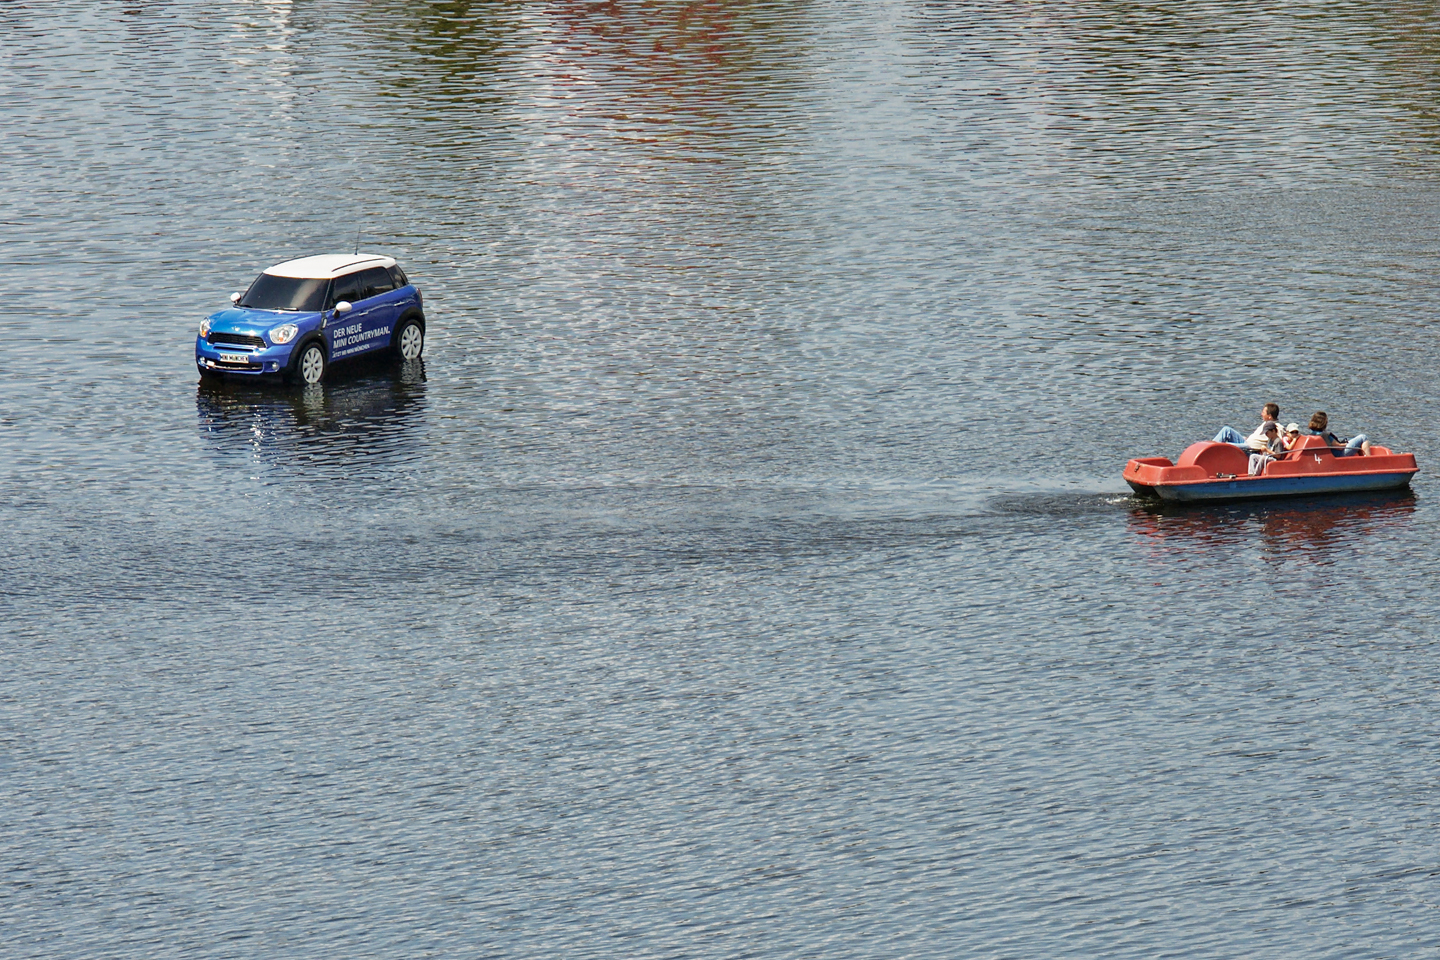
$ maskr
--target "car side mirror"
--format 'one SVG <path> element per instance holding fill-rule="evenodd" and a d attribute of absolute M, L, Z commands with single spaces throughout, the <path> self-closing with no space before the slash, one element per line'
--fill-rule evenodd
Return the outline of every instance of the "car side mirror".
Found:
<path fill-rule="evenodd" d="M 238 305 L 242 297 L 242 295 L 238 292 L 233 292 L 229 298 L 230 302 L 234 305 Z"/>
<path fill-rule="evenodd" d="M 337 314 L 344 314 L 349 313 L 352 309 L 352 303 L 342 300 L 336 303 L 334 309 Z"/>

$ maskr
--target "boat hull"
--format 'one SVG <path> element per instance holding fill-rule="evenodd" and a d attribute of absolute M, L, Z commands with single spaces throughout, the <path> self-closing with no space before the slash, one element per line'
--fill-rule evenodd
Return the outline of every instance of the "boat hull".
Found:
<path fill-rule="evenodd" d="M 1241 478 L 1178 484 L 1162 484 L 1148 485 L 1131 482 L 1130 486 L 1139 494 L 1173 502 L 1212 502 L 1232 500 L 1319 495 L 1392 490 L 1408 487 L 1413 472 L 1392 473 L 1343 475 L 1319 477 L 1269 477 Z"/>

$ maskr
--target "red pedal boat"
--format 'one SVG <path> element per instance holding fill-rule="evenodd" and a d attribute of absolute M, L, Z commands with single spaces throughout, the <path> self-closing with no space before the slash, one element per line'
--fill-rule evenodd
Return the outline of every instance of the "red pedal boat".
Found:
<path fill-rule="evenodd" d="M 1123 476 L 1137 494 L 1172 501 L 1211 501 L 1388 490 L 1406 487 L 1418 469 L 1413 453 L 1397 454 L 1382 446 L 1372 445 L 1369 454 L 1337 457 L 1320 436 L 1301 436 L 1296 448 L 1267 464 L 1260 475 L 1248 476 L 1249 453 L 1231 444 L 1198 441 L 1187 448 L 1175 464 L 1165 457 L 1135 458 L 1128 462 Z"/>

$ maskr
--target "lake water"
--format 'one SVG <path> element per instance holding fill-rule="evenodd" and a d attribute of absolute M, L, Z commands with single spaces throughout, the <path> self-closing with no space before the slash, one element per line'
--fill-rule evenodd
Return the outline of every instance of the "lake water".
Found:
<path fill-rule="evenodd" d="M 1439 19 L 1432 4 L 1057 3 L 276 2 L 0 4 L 0 339 L 0 939 L 5 957 L 1400 957 L 1440 952 L 1440 684 L 1435 305 L 1440 295 Z M 430 333 L 423 365 L 354 367 L 307 391 L 198 386 L 192 356 L 197 323 L 269 263 L 355 247 L 395 255 L 424 292 Z M 1129 456 L 1174 454 L 1227 423 L 1248 432 L 1271 399 L 1288 422 L 1325 408 L 1335 429 L 1415 452 L 1423 470 L 1406 495 L 1164 512 L 1134 502 L 1118 475 Z"/>

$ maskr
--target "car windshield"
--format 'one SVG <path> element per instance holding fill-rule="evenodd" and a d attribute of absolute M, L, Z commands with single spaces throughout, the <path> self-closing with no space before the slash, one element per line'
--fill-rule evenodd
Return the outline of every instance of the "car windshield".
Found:
<path fill-rule="evenodd" d="M 241 306 L 258 309 L 292 311 L 321 311 L 329 279 L 283 277 L 262 273 L 251 285 L 240 302 Z"/>

